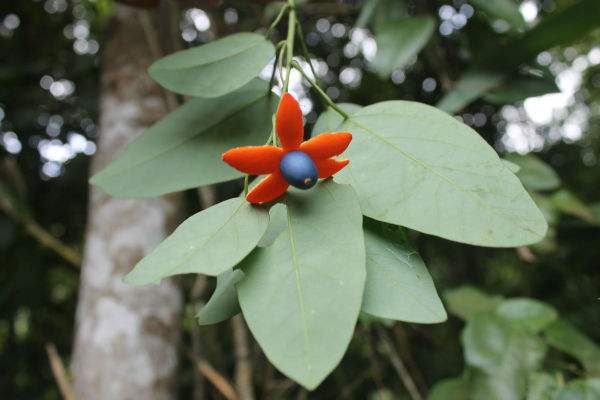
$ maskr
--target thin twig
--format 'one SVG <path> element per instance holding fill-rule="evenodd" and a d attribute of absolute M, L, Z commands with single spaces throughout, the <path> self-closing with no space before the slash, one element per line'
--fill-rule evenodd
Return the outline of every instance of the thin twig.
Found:
<path fill-rule="evenodd" d="M 203 375 L 227 400 L 238 400 L 239 398 L 235 390 L 226 378 L 215 369 L 205 360 L 200 361 L 196 362 L 196 367 L 199 373 Z"/>
<path fill-rule="evenodd" d="M 399 356 L 391 340 L 383 328 L 377 325 L 376 328 L 378 334 L 385 348 L 385 351 L 391 363 L 406 389 L 413 400 L 424 400 L 424 398 L 418 390 L 416 385 L 408 370 Z"/>
<path fill-rule="evenodd" d="M 74 392 L 70 383 L 63 363 L 60 357 L 54 344 L 50 343 L 46 343 L 46 350 L 50 365 L 52 373 L 54 377 L 60 392 L 64 400 L 76 400 Z"/>
<path fill-rule="evenodd" d="M 235 375 L 235 381 L 237 390 L 241 400 L 254 400 L 253 387 L 253 371 L 248 342 L 247 330 L 243 319 L 241 315 L 237 315 L 232 318 L 231 322 L 234 342 L 234 349 L 236 358 Z"/>

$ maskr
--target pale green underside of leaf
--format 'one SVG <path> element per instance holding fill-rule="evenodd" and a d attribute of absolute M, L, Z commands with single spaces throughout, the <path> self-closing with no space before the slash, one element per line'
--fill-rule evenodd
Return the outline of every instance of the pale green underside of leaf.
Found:
<path fill-rule="evenodd" d="M 197 317 L 199 325 L 206 325 L 215 324 L 227 320 L 240 312 L 235 285 L 243 279 L 244 274 L 240 269 L 229 270 L 222 273 L 217 276 L 217 285 L 215 290 L 209 300 L 198 313 Z"/>
<path fill-rule="evenodd" d="M 404 67 L 412 58 L 416 56 L 427 43 L 434 31 L 435 27 L 435 21 L 430 17 L 413 17 L 395 21 L 391 21 L 378 29 L 376 34 L 377 48 L 377 52 L 373 64 L 376 71 L 380 77 L 385 78 L 389 77 L 394 69 Z"/>
<path fill-rule="evenodd" d="M 268 93 L 268 84 L 259 80 L 254 80 L 239 90 L 223 97 L 208 99 L 195 98 L 190 100 L 176 110 L 142 133 L 140 137 L 133 141 L 119 158 L 91 179 L 92 183 L 101 187 L 108 193 L 117 197 L 150 197 L 200 186 L 231 180 L 243 175 L 220 160 L 222 153 L 233 147 L 263 144 L 271 128 L 271 116 L 277 106 L 278 98 Z"/>
<path fill-rule="evenodd" d="M 548 165 L 532 154 L 525 155 L 512 154 L 505 156 L 506 160 L 520 166 L 519 170 L 516 174 L 523 184 L 528 190 L 537 191 L 552 190 L 558 188 L 560 185 L 560 179 L 554 170 Z"/>
<path fill-rule="evenodd" d="M 319 116 L 313 127 L 311 134 L 311 137 L 317 136 L 318 134 L 326 132 L 335 132 L 339 128 L 343 121 L 343 117 L 332 108 L 329 108 L 322 112 Z M 353 103 L 341 103 L 337 104 L 342 110 L 350 114 L 355 112 L 362 108 L 361 106 Z"/>
<path fill-rule="evenodd" d="M 447 316 L 430 275 L 417 251 L 409 245 L 399 232 L 392 232 L 389 226 L 376 221 L 366 220 L 364 229 L 365 237 L 367 278 L 364 291 L 362 310 L 367 313 L 379 317 L 408 322 L 425 323 L 435 323 L 445 321 Z"/>
<path fill-rule="evenodd" d="M 285 205 L 280 203 L 277 203 L 272 206 L 269 211 L 269 223 L 268 227 L 266 231 L 261 239 L 258 244 L 259 247 L 267 247 L 271 245 L 276 239 L 287 227 L 287 211 Z"/>
<path fill-rule="evenodd" d="M 223 202 L 200 212 L 184 221 L 171 235 L 160 244 L 148 255 L 138 263 L 125 279 L 126 283 L 139 284 L 155 283 L 163 278 L 173 275 L 187 273 L 199 273 L 212 276 L 216 276 L 233 267 L 252 251 L 266 230 L 269 220 L 267 210 L 261 207 L 253 206 L 241 198 L 235 198 Z"/>
<path fill-rule="evenodd" d="M 283 373 L 309 389 L 314 389 L 337 365 L 345 352 L 351 338 L 359 314 L 365 281 L 365 254 L 360 207 L 351 187 L 334 184 L 331 180 L 320 182 L 316 187 L 308 191 L 291 190 L 281 201 L 287 206 L 287 226 L 270 247 L 257 249 L 240 264 L 247 276 L 238 284 L 238 296 L 243 313 L 251 331 L 270 361 Z"/>
<path fill-rule="evenodd" d="M 336 175 L 336 181 L 351 184 L 358 194 L 363 213 L 368 217 L 463 243 L 494 247 L 508 247 L 525 245 L 541 240 L 546 233 L 547 225 L 542 215 L 515 175 L 508 169 L 495 152 L 475 131 L 435 108 L 419 103 L 404 101 L 388 101 L 365 107 L 351 115 L 339 128 L 353 133 L 353 140 L 344 155 L 351 163 Z"/>
<path fill-rule="evenodd" d="M 241 87 L 257 76 L 264 67 L 274 56 L 274 45 L 262 35 L 244 32 L 231 35 L 207 44 L 174 53 L 155 62 L 149 69 L 149 73 L 152 78 L 166 88 L 181 94 L 199 97 L 218 97 L 233 91 Z"/>

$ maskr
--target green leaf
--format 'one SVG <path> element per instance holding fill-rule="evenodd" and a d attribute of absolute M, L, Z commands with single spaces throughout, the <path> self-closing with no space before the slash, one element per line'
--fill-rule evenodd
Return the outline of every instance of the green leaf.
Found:
<path fill-rule="evenodd" d="M 463 243 L 496 247 L 519 246 L 536 242 L 544 237 L 548 227 L 542 215 L 518 179 L 501 161 L 496 153 L 475 131 L 446 114 L 434 108 L 420 103 L 404 101 L 388 101 L 366 107 L 351 115 L 340 128 L 353 133 L 353 140 L 345 154 L 351 163 L 336 175 L 336 181 L 350 183 L 357 192 L 363 212 L 368 217 Z"/>
<path fill-rule="evenodd" d="M 562 351 L 578 360 L 590 375 L 600 376 L 600 347 L 570 324 L 563 320 L 558 320 L 545 330 L 545 337 L 548 344 Z"/>
<path fill-rule="evenodd" d="M 542 161 L 536 156 L 532 154 L 524 155 L 510 154 L 504 157 L 505 159 L 519 166 L 520 168 L 516 174 L 527 189 L 534 191 L 543 191 L 557 189 L 560 185 L 560 179 L 554 170 L 547 164 Z"/>
<path fill-rule="evenodd" d="M 500 86 L 503 80 L 503 75 L 497 72 L 484 70 L 476 68 L 471 68 L 464 73 L 456 84 L 453 90 L 446 94 L 438 103 L 436 107 L 448 113 L 453 114 L 458 112 L 485 93 L 492 89 Z"/>
<path fill-rule="evenodd" d="M 556 394 L 553 400 L 596 400 L 600 399 L 600 379 L 578 379 L 570 382 Z"/>
<path fill-rule="evenodd" d="M 485 293 L 474 287 L 466 286 L 462 286 L 457 288 L 446 290 L 444 293 L 444 297 L 449 311 L 454 314 L 465 320 L 469 319 L 478 313 L 494 311 L 498 305 L 502 302 L 503 298 L 500 296 L 493 296 Z"/>
<path fill-rule="evenodd" d="M 515 79 L 511 79 L 500 86 L 492 89 L 483 96 L 484 100 L 497 105 L 502 105 L 522 101 L 530 97 L 541 96 L 550 93 L 554 93 L 560 91 L 555 82 L 551 79 L 534 76 L 523 76 Z"/>
<path fill-rule="evenodd" d="M 525 298 L 514 298 L 503 301 L 497 308 L 495 312 L 499 315 L 524 328 L 535 334 L 544 329 L 552 323 L 558 318 L 558 313 L 551 307 L 537 300 Z"/>
<path fill-rule="evenodd" d="M 135 284 L 145 284 L 157 282 L 161 279 L 175 274 L 192 273 L 200 273 L 213 276 L 219 275 L 237 264 L 249 253 L 254 249 L 267 228 L 269 219 L 266 209 L 251 205 L 241 198 L 235 198 L 220 203 L 198 213 L 184 221 L 173 233 L 137 264 L 133 270 L 126 276 L 125 282 Z"/>
<path fill-rule="evenodd" d="M 235 179 L 244 175 L 221 161 L 221 154 L 228 149 L 239 146 L 264 144 L 272 125 L 271 116 L 277 106 L 278 98 L 273 95 L 268 95 L 268 84 L 259 80 L 255 80 L 237 91 L 219 98 L 205 99 L 198 98 L 192 99 L 176 110 L 142 133 L 140 137 L 133 141 L 119 158 L 91 179 L 92 183 L 101 187 L 110 194 L 117 197 L 150 197 L 181 190 Z"/>
<path fill-rule="evenodd" d="M 562 212 L 579 218 L 591 224 L 597 224 L 596 217 L 593 211 L 571 192 L 565 189 L 561 189 L 553 194 L 550 199 L 555 208 Z"/>
<path fill-rule="evenodd" d="M 359 15 L 356 20 L 355 25 L 356 28 L 363 28 L 369 25 L 375 14 L 375 12 L 381 0 L 367 0 L 364 1 L 360 11 Z"/>
<path fill-rule="evenodd" d="M 536 372 L 529 376 L 529 384 L 527 396 L 527 400 L 554 400 L 556 392 L 560 389 L 559 381 L 553 376 L 547 373 Z"/>
<path fill-rule="evenodd" d="M 445 379 L 436 383 L 432 388 L 428 396 L 428 400 L 469 400 L 469 394 L 468 383 L 464 377 L 453 378 Z"/>
<path fill-rule="evenodd" d="M 581 0 L 559 10 L 545 17 L 541 22 L 521 36 L 509 42 L 504 48 L 496 52 L 494 59 L 502 59 L 504 63 L 508 63 L 512 66 L 516 66 L 535 57 L 541 52 L 557 46 L 569 45 L 600 26 L 600 3 L 596 0 Z M 510 53 L 510 57 L 505 56 Z"/>
<path fill-rule="evenodd" d="M 207 44 L 174 53 L 157 61 L 150 66 L 149 73 L 152 78 L 166 88 L 175 92 L 186 95 L 200 97 L 218 97 L 239 89 L 257 76 L 267 63 L 274 57 L 275 49 L 272 43 L 263 36 L 255 33 L 244 32 L 231 35 Z"/>
<path fill-rule="evenodd" d="M 477 8 L 483 11 L 491 17 L 495 19 L 501 19 L 507 22 L 515 29 L 523 29 L 528 26 L 519 10 L 519 6 L 512 0 L 471 0 L 470 2 Z"/>
<path fill-rule="evenodd" d="M 359 314 L 365 281 L 365 255 L 362 219 L 358 202 L 354 193 L 350 187 L 335 184 L 331 181 L 323 181 L 310 191 L 291 190 L 282 201 L 287 205 L 287 227 L 271 246 L 257 249 L 240 264 L 247 276 L 238 285 L 238 296 L 243 313 L 250 329 L 269 360 L 283 373 L 309 389 L 314 389 L 339 363 L 350 341 Z"/>
<path fill-rule="evenodd" d="M 474 392 L 471 398 L 477 398 L 509 400 L 519 400 L 525 398 L 528 381 L 528 375 L 540 367 L 546 351 L 545 344 L 535 336 L 523 330 L 500 317 L 490 313 L 476 315 L 468 321 L 462 335 L 466 363 L 475 369 L 472 383 Z"/>
<path fill-rule="evenodd" d="M 509 170 L 515 174 L 517 174 L 519 171 L 521 167 L 518 165 L 505 159 L 502 159 L 502 161 Z"/>
<path fill-rule="evenodd" d="M 270 208 L 269 213 L 269 224 L 267 229 L 263 236 L 260 240 L 258 244 L 259 247 L 267 247 L 271 245 L 276 239 L 287 227 L 287 211 L 285 205 L 280 203 L 277 203 Z"/>
<path fill-rule="evenodd" d="M 340 127 L 344 120 L 342 116 L 333 109 L 328 107 L 324 112 L 320 114 L 312 129 L 312 137 L 316 136 L 321 133 L 326 132 L 332 132 L 336 131 Z M 349 114 L 351 114 L 361 109 L 362 107 L 356 104 L 350 103 L 341 103 L 336 105 Z"/>
<path fill-rule="evenodd" d="M 226 320 L 234 316 L 240 312 L 236 289 L 235 285 L 243 279 L 244 274 L 240 269 L 229 270 L 222 273 L 217 276 L 217 283 L 216 288 L 209 300 L 196 315 L 199 325 L 209 325 L 218 323 Z"/>
<path fill-rule="evenodd" d="M 397 227 L 386 226 L 382 223 L 368 219 L 364 224 L 367 277 L 363 299 L 362 310 L 367 313 L 379 317 L 408 322 L 425 323 L 435 323 L 445 321 L 447 316 L 428 271 L 417 251 L 408 243 L 405 237 Z"/>
<path fill-rule="evenodd" d="M 376 35 L 377 47 L 377 52 L 372 66 L 381 78 L 388 78 L 394 69 L 403 67 L 414 57 L 420 52 L 430 39 L 435 29 L 435 21 L 430 17 L 413 17 L 395 21 L 391 21 L 378 28 Z"/>

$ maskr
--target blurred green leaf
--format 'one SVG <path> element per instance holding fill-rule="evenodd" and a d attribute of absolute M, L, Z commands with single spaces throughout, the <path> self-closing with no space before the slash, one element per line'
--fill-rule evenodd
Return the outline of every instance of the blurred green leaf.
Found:
<path fill-rule="evenodd" d="M 474 68 L 470 68 L 460 78 L 453 89 L 448 93 L 437 103 L 436 107 L 450 114 L 457 113 L 473 101 L 480 97 L 485 93 L 500 86 L 503 80 L 503 76 L 501 73 Z"/>
<path fill-rule="evenodd" d="M 458 377 L 456 378 L 451 378 L 442 380 L 436 383 L 431 389 L 428 400 L 469 400 L 468 382 L 462 377 Z"/>
<path fill-rule="evenodd" d="M 530 97 L 534 97 L 552 93 L 560 92 L 560 90 L 552 79 L 534 76 L 522 76 L 515 79 L 511 79 L 497 87 L 490 90 L 483 96 L 484 100 L 497 105 L 501 105 L 513 103 L 524 100 Z"/>
<path fill-rule="evenodd" d="M 149 73 L 152 78 L 166 88 L 175 92 L 186 95 L 200 97 L 219 97 L 236 90 L 243 86 L 256 77 L 269 61 L 274 57 L 275 50 L 274 45 L 262 35 L 254 33 L 243 32 L 230 35 L 207 44 L 174 53 L 159 60 L 150 66 Z"/>
<path fill-rule="evenodd" d="M 470 0 L 470 3 L 474 5 L 478 9 L 484 11 L 487 15 L 493 19 L 501 19 L 507 22 L 514 29 L 523 29 L 528 26 L 520 12 L 518 4 L 513 0 Z"/>
<path fill-rule="evenodd" d="M 570 382 L 556 394 L 553 400 L 596 400 L 600 399 L 600 379 L 578 379 Z"/>
<path fill-rule="evenodd" d="M 466 71 L 456 85 L 455 89 L 445 95 L 436 106 L 449 113 L 456 113 L 472 102 L 493 89 L 499 87 L 504 79 L 510 79 L 507 75 L 515 71 L 522 63 L 532 60 L 541 52 L 560 45 L 567 45 L 579 39 L 600 26 L 600 18 L 596 18 L 600 11 L 600 3 L 596 0 L 582 0 L 553 13 L 545 18 L 537 25 L 522 35 L 518 35 L 501 46 L 489 46 L 482 56 L 479 65 Z M 483 3 L 489 0 L 479 0 Z"/>
<path fill-rule="evenodd" d="M 369 25 L 375 14 L 375 12 L 381 0 L 364 0 L 358 18 L 356 19 L 355 26 L 357 28 L 363 28 Z"/>
<path fill-rule="evenodd" d="M 377 51 L 373 64 L 375 70 L 381 78 L 388 78 L 394 69 L 403 67 L 414 57 L 418 54 L 427 43 L 433 34 L 435 27 L 435 21 L 430 17 L 412 17 L 396 21 L 392 21 L 378 28 L 376 33 Z"/>
<path fill-rule="evenodd" d="M 496 310 L 497 314 L 524 328 L 533 333 L 539 332 L 555 321 L 558 317 L 557 312 L 551 307 L 537 300 L 525 298 L 511 298 L 500 303 Z"/>
<path fill-rule="evenodd" d="M 594 224 L 596 223 L 594 212 L 571 192 L 565 189 L 561 189 L 553 194 L 550 199 L 555 208 L 562 212 L 579 218 L 589 223 Z"/>
<path fill-rule="evenodd" d="M 397 227 L 386 226 L 378 221 L 365 220 L 364 225 L 367 275 L 363 299 L 362 310 L 367 313 L 379 317 L 408 322 L 425 323 L 435 323 L 445 321 L 447 316 L 428 271 L 419 254 L 407 241 L 405 237 Z"/>
<path fill-rule="evenodd" d="M 141 136 L 132 142 L 121 156 L 92 178 L 91 183 L 98 185 L 111 195 L 118 197 L 150 197 L 172 192 L 234 179 L 244 175 L 221 161 L 221 156 L 223 152 L 233 147 L 264 144 L 272 125 L 271 116 L 277 106 L 278 97 L 268 94 L 268 83 L 259 80 L 255 80 L 233 93 L 219 98 L 204 99 L 198 98 L 192 99 L 143 132 Z"/>
<path fill-rule="evenodd" d="M 522 155 L 514 154 L 510 154 L 504 157 L 507 160 L 517 165 L 521 168 L 516 174 L 527 189 L 534 191 L 543 191 L 557 189 L 560 185 L 560 180 L 557 174 L 549 165 L 542 161 L 536 156 L 532 154 Z"/>
<path fill-rule="evenodd" d="M 536 372 L 530 375 L 529 380 L 529 385 L 527 396 L 527 400 L 553 400 L 556 393 L 560 387 L 558 380 L 553 376 L 547 373 Z"/>
<path fill-rule="evenodd" d="M 596 0 L 579 0 L 545 17 L 534 27 L 521 36 L 512 40 L 492 58 L 496 60 L 503 59 L 505 63 L 516 66 L 523 62 L 534 59 L 539 53 L 557 46 L 568 45 L 581 38 L 593 30 L 600 27 L 600 3 Z M 510 57 L 505 56 L 510 53 Z"/>
<path fill-rule="evenodd" d="M 235 198 L 220 203 L 196 214 L 184 221 L 173 233 L 137 264 L 133 270 L 126 276 L 125 281 L 132 284 L 142 284 L 155 283 L 166 277 L 177 274 L 190 273 L 199 273 L 212 276 L 218 275 L 233 267 L 252 251 L 266 230 L 269 221 L 267 209 L 251 205 L 242 198 Z"/>
<path fill-rule="evenodd" d="M 287 207 L 287 227 L 271 246 L 257 249 L 240 264 L 247 276 L 238 284 L 238 296 L 243 313 L 251 331 L 270 361 L 283 373 L 309 389 L 314 389 L 339 363 L 350 341 L 360 310 L 366 274 L 364 240 L 362 229 L 362 217 L 356 196 L 350 187 L 335 184 L 331 181 L 323 181 L 310 191 L 292 190 L 283 200 Z"/>
<path fill-rule="evenodd" d="M 496 315 L 489 313 L 484 313 L 476 315 L 469 319 L 462 335 L 466 363 L 475 368 L 472 382 L 474 394 L 472 398 L 479 398 L 505 400 L 519 400 L 524 398 L 526 394 L 529 374 L 539 368 L 544 357 L 546 350 L 544 343 L 535 336 Z"/>
<path fill-rule="evenodd" d="M 548 344 L 562 351 L 578 360 L 590 375 L 600 376 L 600 347 L 570 324 L 563 320 L 558 320 L 545 330 L 545 337 Z"/>
<path fill-rule="evenodd" d="M 334 178 L 339 182 L 351 184 L 357 192 L 364 214 L 374 219 L 407 227 L 422 232 L 465 243 L 496 247 L 518 246 L 537 242 L 543 238 L 548 228 L 545 220 L 515 175 L 508 170 L 495 152 L 476 132 L 447 114 L 424 104 L 405 101 L 387 101 L 365 107 L 351 115 L 339 128 L 353 133 L 353 141 L 344 155 L 352 162 Z"/>
<path fill-rule="evenodd" d="M 243 279 L 244 274 L 240 269 L 229 270 L 222 273 L 217 276 L 217 284 L 214 292 L 207 303 L 201 309 L 196 316 L 198 321 L 199 325 L 206 325 L 215 324 L 226 320 L 234 316 L 240 312 L 236 289 L 235 285 Z"/>
<path fill-rule="evenodd" d="M 447 290 L 444 292 L 444 296 L 448 309 L 452 314 L 456 315 L 465 320 L 471 318 L 478 313 L 494 311 L 496 308 L 504 299 L 500 296 L 493 296 L 485 293 L 474 287 L 468 286 L 463 286 L 456 288 Z"/>
<path fill-rule="evenodd" d="M 312 137 L 316 136 L 321 133 L 326 132 L 333 132 L 338 130 L 344 120 L 342 116 L 333 109 L 328 107 L 324 112 L 320 114 L 312 129 Z M 343 109 L 347 113 L 351 114 L 361 109 L 362 107 L 356 104 L 348 103 L 341 103 L 336 105 Z"/>

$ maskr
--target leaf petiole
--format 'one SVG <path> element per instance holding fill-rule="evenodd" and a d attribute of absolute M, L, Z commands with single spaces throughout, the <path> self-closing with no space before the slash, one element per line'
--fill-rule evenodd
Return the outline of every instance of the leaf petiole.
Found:
<path fill-rule="evenodd" d="M 297 62 L 293 61 L 291 62 L 292 67 L 299 71 L 302 75 L 311 85 L 329 106 L 333 109 L 344 118 L 344 120 L 349 118 L 349 114 L 347 113 L 334 103 L 332 99 L 308 76 Z"/>

